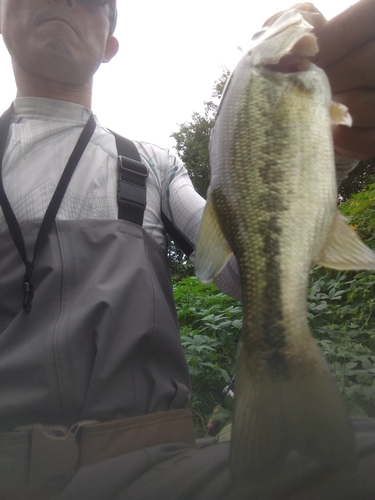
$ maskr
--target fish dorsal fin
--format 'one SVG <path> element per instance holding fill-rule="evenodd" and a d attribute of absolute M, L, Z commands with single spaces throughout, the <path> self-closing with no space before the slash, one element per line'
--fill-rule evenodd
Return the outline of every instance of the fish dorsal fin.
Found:
<path fill-rule="evenodd" d="M 213 205 L 210 195 L 207 200 L 198 237 L 194 261 L 196 274 L 199 280 L 205 283 L 212 282 L 215 277 L 224 267 L 232 253 L 231 249 L 221 230 Z"/>
<path fill-rule="evenodd" d="M 338 210 L 336 216 L 332 225 L 330 233 L 324 246 L 314 263 L 327 267 L 340 270 L 375 270 L 375 253 L 363 243 L 355 232 L 347 223 L 345 218 Z"/>

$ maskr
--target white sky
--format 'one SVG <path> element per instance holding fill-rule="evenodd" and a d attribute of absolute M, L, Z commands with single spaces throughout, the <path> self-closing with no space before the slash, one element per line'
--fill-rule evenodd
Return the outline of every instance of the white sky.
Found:
<path fill-rule="evenodd" d="M 269 16 L 293 4 L 294 0 L 232 0 L 228 1 L 212 0 L 117 0 L 119 15 L 116 35 L 120 42 L 120 51 L 109 64 L 102 65 L 95 78 L 93 109 L 102 124 L 129 138 L 152 142 L 163 147 L 173 147 L 174 141 L 169 134 L 178 130 L 178 124 L 189 120 L 194 111 L 203 112 L 203 101 L 210 99 L 213 83 L 220 75 L 222 65 L 232 70 L 240 57 L 237 46 L 247 49 L 252 36 Z M 0 110 L 6 110 L 16 93 L 9 57 L 0 36 L 0 57 L 1 77 Z M 329 19 L 353 4 L 356 0 L 315 0 L 316 7 Z"/>

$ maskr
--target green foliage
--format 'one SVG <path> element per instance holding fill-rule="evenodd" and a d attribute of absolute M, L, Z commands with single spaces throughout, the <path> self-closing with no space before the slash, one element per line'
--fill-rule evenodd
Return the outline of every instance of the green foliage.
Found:
<path fill-rule="evenodd" d="M 209 185 L 210 176 L 209 161 L 209 141 L 210 133 L 213 123 L 213 119 L 203 116 L 198 113 L 193 113 L 191 121 L 179 125 L 179 131 L 172 134 L 172 136 L 176 141 L 176 148 L 188 171 L 191 179 L 196 190 L 202 197 L 206 197 L 207 190 Z"/>
<path fill-rule="evenodd" d="M 168 257 L 171 273 L 174 278 L 180 280 L 188 276 L 194 276 L 194 267 L 192 263 L 185 254 L 174 242 L 167 234 Z"/>
<path fill-rule="evenodd" d="M 308 317 L 315 337 L 331 365 L 335 376 L 353 414 L 375 416 L 375 273 L 363 272 L 339 272 L 319 267 L 315 267 L 310 274 L 310 286 L 308 292 Z M 362 177 L 363 190 L 354 194 L 339 206 L 341 211 L 348 219 L 349 223 L 367 245 L 375 250 L 375 183 L 369 183 L 369 172 L 366 178 Z"/>
<path fill-rule="evenodd" d="M 174 293 L 180 325 L 182 344 L 184 348 L 193 384 L 193 392 L 190 406 L 193 412 L 198 432 L 202 433 L 208 418 L 216 404 L 220 399 L 222 390 L 229 382 L 234 372 L 234 363 L 240 331 L 242 324 L 242 308 L 238 301 L 225 295 L 214 285 L 203 285 L 194 277 L 189 277 L 174 283 Z"/>
<path fill-rule="evenodd" d="M 354 170 L 348 174 L 348 177 L 341 184 L 338 191 L 339 195 L 339 200 L 340 202 L 348 200 L 353 194 L 366 190 L 369 185 L 370 184 L 375 182 L 375 161 L 374 160 L 365 162 L 367 161 L 360 162 Z"/>
<path fill-rule="evenodd" d="M 354 273 L 346 273 L 315 267 L 310 274 L 310 286 L 308 290 L 308 317 L 314 336 L 331 366 L 334 374 L 344 397 L 347 401 L 352 414 L 375 416 L 375 290 L 375 273 L 358 272 Z"/>
<path fill-rule="evenodd" d="M 366 189 L 358 193 L 353 194 L 351 198 L 340 205 L 340 209 L 343 214 L 344 215 L 349 218 L 350 225 L 356 230 L 363 241 L 372 248 L 375 248 L 375 183 L 373 183 L 368 185 Z"/>

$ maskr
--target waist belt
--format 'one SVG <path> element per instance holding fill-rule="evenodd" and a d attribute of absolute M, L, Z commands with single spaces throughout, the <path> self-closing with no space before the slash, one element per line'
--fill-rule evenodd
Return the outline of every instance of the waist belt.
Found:
<path fill-rule="evenodd" d="M 139 449 L 165 443 L 180 442 L 195 446 L 194 427 L 190 410 L 180 409 L 101 423 L 87 420 L 76 423 L 69 429 L 59 426 L 37 424 L 16 428 L 13 432 L 0 433 L 0 498 L 15 499 L 48 498 L 62 490 L 74 475 L 78 467 L 89 465 Z"/>

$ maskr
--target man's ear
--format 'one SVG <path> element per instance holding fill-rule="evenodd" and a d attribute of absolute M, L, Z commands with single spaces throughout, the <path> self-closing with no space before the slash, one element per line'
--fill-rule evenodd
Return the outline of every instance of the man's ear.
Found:
<path fill-rule="evenodd" d="M 119 49 L 119 43 L 117 39 L 117 38 L 112 35 L 108 35 L 106 46 L 102 61 L 104 63 L 108 63 L 117 53 Z"/>

